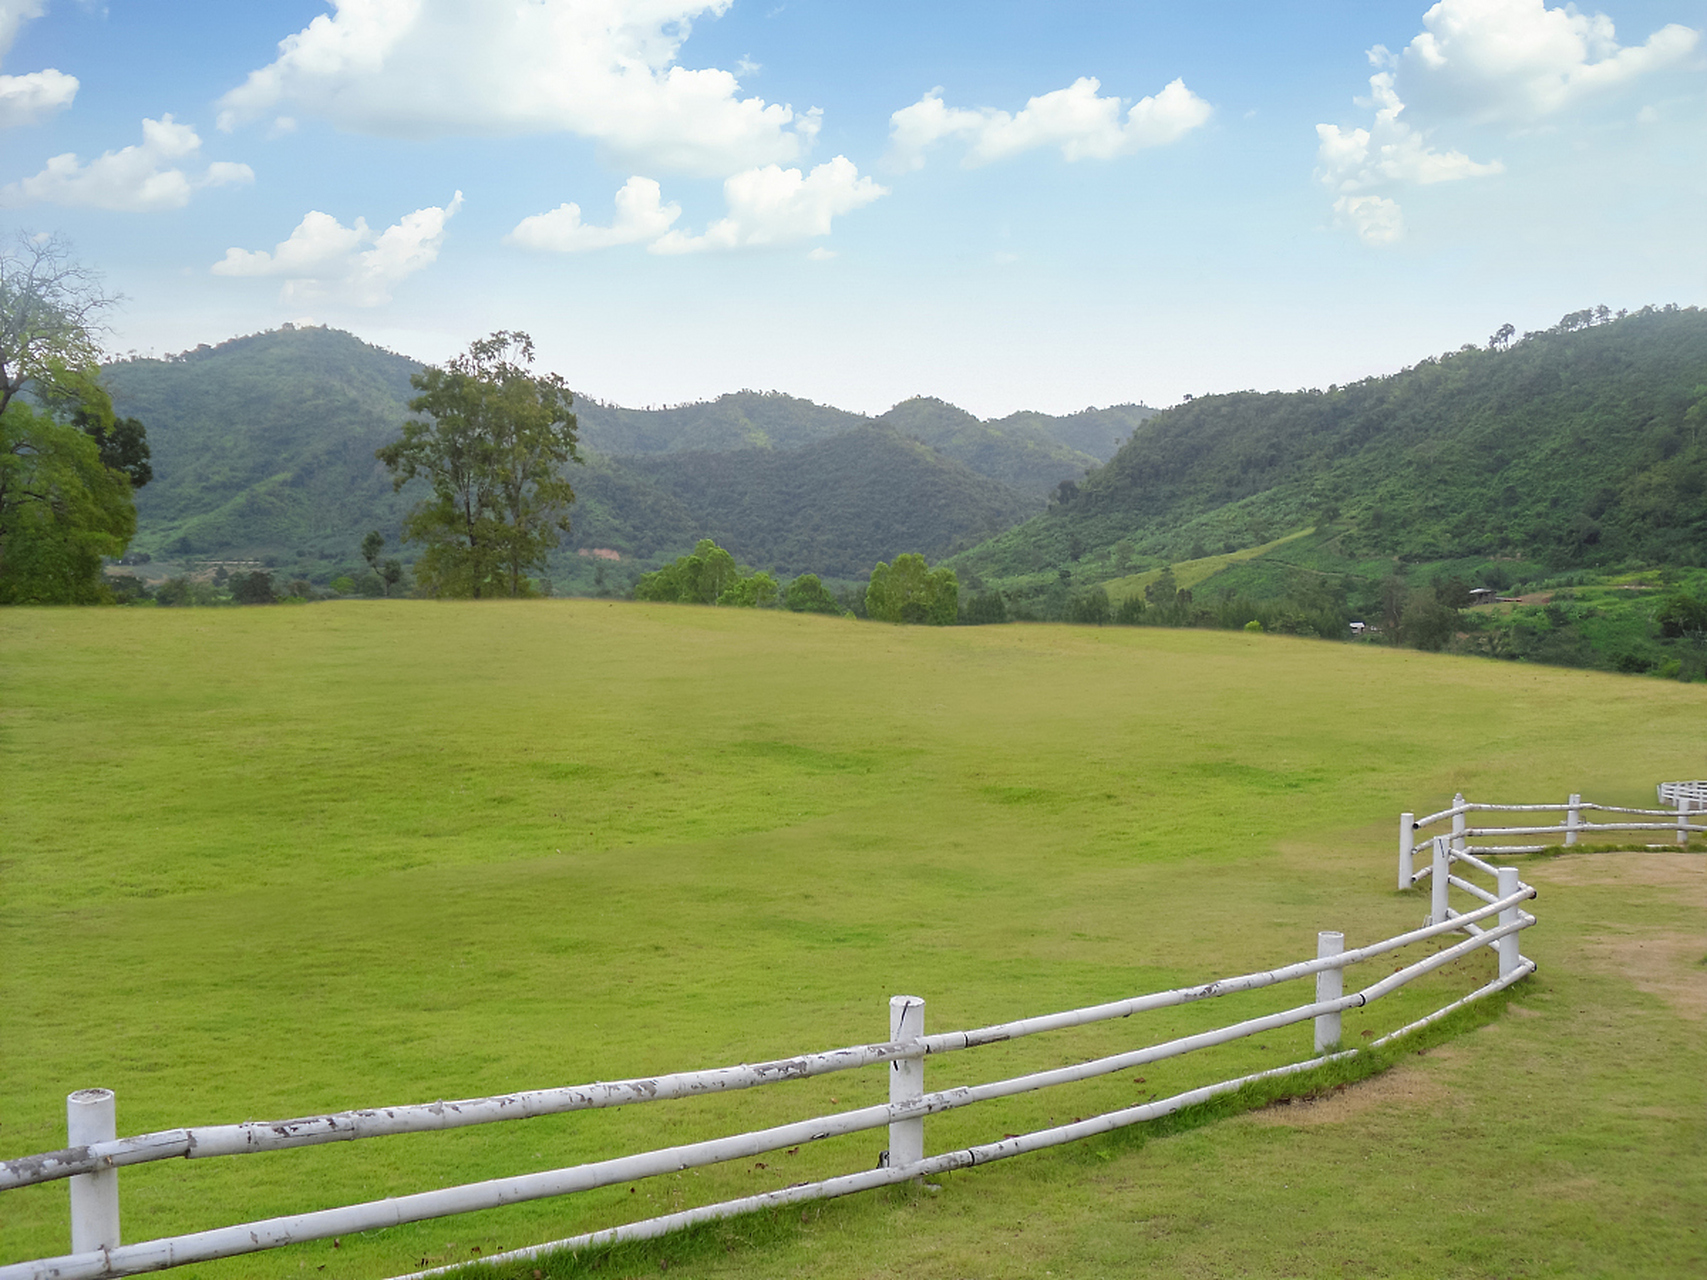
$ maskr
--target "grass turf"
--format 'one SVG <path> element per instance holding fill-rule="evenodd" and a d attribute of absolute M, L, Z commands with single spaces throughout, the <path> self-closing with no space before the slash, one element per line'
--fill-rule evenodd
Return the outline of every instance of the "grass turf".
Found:
<path fill-rule="evenodd" d="M 1654 780 L 1698 776 L 1703 690 L 1673 684 L 1241 634 L 1025 626 L 936 630 L 730 610 L 555 601 L 480 605 L 385 603 L 222 611 L 8 611 L 0 615 L 0 931 L 0 1151 L 13 1156 L 60 1145 L 65 1092 L 98 1083 L 118 1090 L 121 1132 L 469 1095 L 750 1060 L 882 1037 L 891 992 L 925 995 L 933 1029 L 1001 1020 L 1306 957 L 1318 928 L 1344 928 L 1351 946 L 1417 924 L 1427 904 L 1390 890 L 1396 812 L 1436 808 L 1450 796 L 1647 802 Z M 1525 937 L 1543 972 L 1517 990 L 1504 1017 L 1339 1097 L 1344 1114 L 1287 1124 L 1294 1109 L 1098 1142 L 954 1176 L 937 1196 L 874 1195 L 573 1264 L 622 1275 L 667 1265 L 694 1274 L 1090 1276 L 1145 1267 L 1187 1274 L 1675 1274 L 1700 1265 L 1706 1204 L 1699 951 L 1707 915 L 1698 855 L 1591 855 L 1532 862 L 1543 926 Z M 126 1240 L 548 1167 L 879 1100 L 883 1075 L 864 1071 L 755 1093 L 226 1161 L 173 1162 L 122 1173 Z M 209 1276 L 381 1276 L 872 1163 L 881 1133 L 697 1173 L 190 1269 Z M 1308 1026 L 1136 1074 L 931 1120 L 926 1141 L 935 1151 L 1304 1056 Z M 1101 1053 L 1297 1000 L 1296 988 L 931 1063 L 934 1086 Z M 64 1187 L 6 1193 L 0 1261 L 64 1250 Z M 1386 1029 L 1487 978 L 1480 959 L 1345 1021 L 1348 1039 Z"/>

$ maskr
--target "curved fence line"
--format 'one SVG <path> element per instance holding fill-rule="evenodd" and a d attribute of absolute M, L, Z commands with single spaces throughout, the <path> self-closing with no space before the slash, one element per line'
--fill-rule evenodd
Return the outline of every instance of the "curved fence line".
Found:
<path fill-rule="evenodd" d="M 1419 830 L 1450 819 L 1452 848 L 1461 856 L 1469 850 L 1469 840 L 1528 835 L 1563 835 L 1562 842 L 1476 846 L 1484 853 L 1535 853 L 1560 844 L 1566 847 L 1578 844 L 1584 836 L 1612 832 L 1673 832 L 1676 846 L 1687 847 L 1690 834 L 1707 834 L 1707 783 L 1660 783 L 1657 788 L 1661 801 L 1673 801 L 1672 809 L 1646 809 L 1586 802 L 1575 792 L 1560 804 L 1499 804 L 1468 801 L 1461 792 L 1454 796 L 1452 806 L 1417 819 L 1410 811 L 1399 815 L 1398 888 L 1407 890 L 1433 873 L 1430 865 L 1419 869 L 1413 864 Z M 1563 822 L 1528 826 L 1470 827 L 1466 816 L 1474 812 L 1563 813 Z M 1593 822 L 1581 816 L 1588 812 L 1616 813 L 1641 817 L 1671 817 L 1669 822 Z"/>
<path fill-rule="evenodd" d="M 581 1191 L 751 1156 L 824 1138 L 888 1127 L 885 1166 L 535 1247 L 534 1251 L 638 1238 L 770 1205 L 842 1195 L 1026 1153 L 1148 1120 L 1258 1080 L 1308 1070 L 1370 1050 L 1339 1050 L 1341 1017 L 1485 946 L 1496 951 L 1498 977 L 1478 990 L 1373 1043 L 1371 1050 L 1523 978 L 1535 968 L 1518 950 L 1518 933 L 1536 920 L 1519 905 L 1536 895 L 1511 869 L 1494 867 L 1440 839 L 1434 841 L 1434 900 L 1425 926 L 1351 951 L 1338 932 L 1322 932 L 1316 958 L 1203 984 L 969 1030 L 925 1035 L 925 1001 L 909 995 L 891 998 L 889 1040 L 762 1063 L 465 1100 L 342 1112 L 293 1120 L 175 1129 L 118 1140 L 113 1095 L 107 1090 L 82 1090 L 68 1098 L 68 1147 L 0 1164 L 0 1190 L 65 1178 L 71 1182 L 71 1254 L 0 1266 L 0 1280 L 105 1280 L 335 1236 Z M 756 1087 L 843 1070 L 887 1065 L 890 1102 L 568 1168 L 502 1178 L 130 1244 L 119 1239 L 118 1167 L 164 1159 L 232 1155 L 457 1127 Z M 992 1100 L 1090 1079 L 1305 1022 L 1313 1024 L 1314 1057 L 1260 1074 L 1219 1081 L 1161 1100 L 993 1143 L 926 1157 L 925 1117 Z M 1314 999 L 1288 1009 L 1107 1056 L 983 1083 L 927 1093 L 923 1079 L 927 1058 L 1309 978 L 1315 977 Z M 1450 933 L 1469 935 L 1353 993 L 1343 991 L 1344 972 L 1358 963 Z M 1464 913 L 1450 909 L 1445 896 L 1455 886 L 1478 903 Z M 1496 880 L 1492 891 L 1452 872 L 1453 863 Z"/>

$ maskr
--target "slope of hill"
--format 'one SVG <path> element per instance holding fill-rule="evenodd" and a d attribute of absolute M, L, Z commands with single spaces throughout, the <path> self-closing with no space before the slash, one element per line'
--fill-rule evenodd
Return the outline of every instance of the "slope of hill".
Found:
<path fill-rule="evenodd" d="M 156 555 L 266 553 L 304 558 L 345 554 L 368 528 L 378 527 L 393 539 L 413 493 L 395 494 L 374 450 L 394 437 L 407 412 L 409 377 L 423 366 L 334 329 L 289 328 L 243 337 L 164 359 L 133 359 L 105 366 L 104 379 L 120 412 L 141 419 L 148 428 L 156 479 L 138 493 L 138 548 Z"/>
<path fill-rule="evenodd" d="M 1112 460 L 1044 514 L 961 556 L 959 567 L 983 581 L 1020 587 L 1053 582 L 1064 569 L 1082 583 L 1114 578 L 1145 566 L 1230 552 L 1317 523 L 1325 570 L 1360 575 L 1420 564 L 1513 560 L 1553 567 L 1609 565 L 1636 559 L 1691 565 L 1707 561 L 1707 313 L 1672 307 L 1613 319 L 1582 311 L 1503 350 L 1464 348 L 1387 377 L 1321 391 L 1206 396 L 1144 421 Z"/>
<path fill-rule="evenodd" d="M 1123 405 L 1104 410 L 1089 409 L 1068 419 L 1027 412 L 988 422 L 942 400 L 917 396 L 894 406 L 877 420 L 958 460 L 979 473 L 1026 492 L 1045 495 L 1065 480 L 1076 481 L 1113 455 L 1119 438 L 1155 412 L 1143 406 Z"/>
<path fill-rule="evenodd" d="M 743 390 L 708 401 L 657 409 L 631 409 L 608 404 L 578 393 L 575 406 L 583 443 L 592 450 L 619 456 L 660 454 L 678 452 L 719 452 L 754 448 L 793 449 L 814 443 L 869 421 L 865 416 L 779 393 Z"/>
<path fill-rule="evenodd" d="M 651 481 L 698 515 L 705 533 L 741 560 L 792 575 L 809 571 L 839 579 L 866 574 L 876 561 L 914 550 L 933 558 L 968 545 L 1022 520 L 1038 508 L 1039 501 L 902 435 L 884 423 L 871 423 L 794 451 L 755 449 L 721 453 L 688 453 L 627 460 L 627 468 Z"/>

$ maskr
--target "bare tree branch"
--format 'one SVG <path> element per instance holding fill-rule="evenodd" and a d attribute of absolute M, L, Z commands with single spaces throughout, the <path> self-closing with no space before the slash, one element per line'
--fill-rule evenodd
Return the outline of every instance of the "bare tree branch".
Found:
<path fill-rule="evenodd" d="M 107 331 L 102 316 L 122 299 L 104 292 L 99 274 L 74 260 L 66 243 L 56 236 L 41 237 L 19 232 L 12 244 L 0 250 L 0 413 L 27 383 L 35 383 L 35 394 L 49 400 L 71 392 L 68 382 L 73 375 L 92 373 L 102 358 L 100 338 Z"/>

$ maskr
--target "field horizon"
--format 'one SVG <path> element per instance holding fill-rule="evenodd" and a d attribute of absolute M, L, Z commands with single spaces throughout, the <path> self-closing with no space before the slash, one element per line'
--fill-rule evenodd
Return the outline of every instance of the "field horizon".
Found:
<path fill-rule="evenodd" d="M 117 1090 L 120 1133 L 486 1094 L 749 1061 L 883 1038 L 890 994 L 925 996 L 928 1030 L 977 1025 L 1275 965 L 1314 954 L 1316 929 L 1343 928 L 1350 946 L 1421 924 L 1427 901 L 1391 890 L 1396 814 L 1472 799 L 1652 804 L 1654 782 L 1700 776 L 1701 686 L 1247 633 L 1055 626 L 906 628 L 786 613 L 588 600 L 381 602 L 261 610 L 8 610 L 0 615 L 0 760 L 4 767 L 0 1132 L 6 1158 L 62 1146 L 64 1094 L 97 1083 Z M 1149 1267 L 1183 1275 L 1666 1275 L 1701 1264 L 1707 1205 L 1701 983 L 1707 876 L 1695 851 L 1525 859 L 1541 923 L 1523 939 L 1542 971 L 1390 1073 L 1323 1100 L 1173 1132 L 1102 1141 L 953 1176 L 938 1196 L 872 1196 L 576 1264 L 612 1274 L 1045 1276 Z M 225 1161 L 171 1162 L 121 1173 L 126 1241 L 570 1163 L 877 1099 L 885 1081 L 866 1071 L 777 1090 Z M 391 1275 L 870 1164 L 883 1140 L 876 1133 L 745 1164 L 186 1269 L 196 1276 Z M 929 1151 L 1033 1127 L 1067 1104 L 1092 1112 L 1308 1054 L 1308 1029 L 1082 1088 L 1067 1100 L 1016 1099 L 929 1121 Z M 1088 1057 L 1222 1018 L 1225 1006 L 1005 1047 L 1001 1068 Z M 65 1191 L 58 1184 L 8 1194 L 2 1263 L 65 1252 Z M 1389 1029 L 1488 978 L 1486 956 L 1346 1020 L 1348 1038 Z M 948 1061 L 929 1084 L 989 1077 L 995 1064 Z M 1295 1002 L 1290 989 L 1238 998 L 1253 1012 Z"/>

